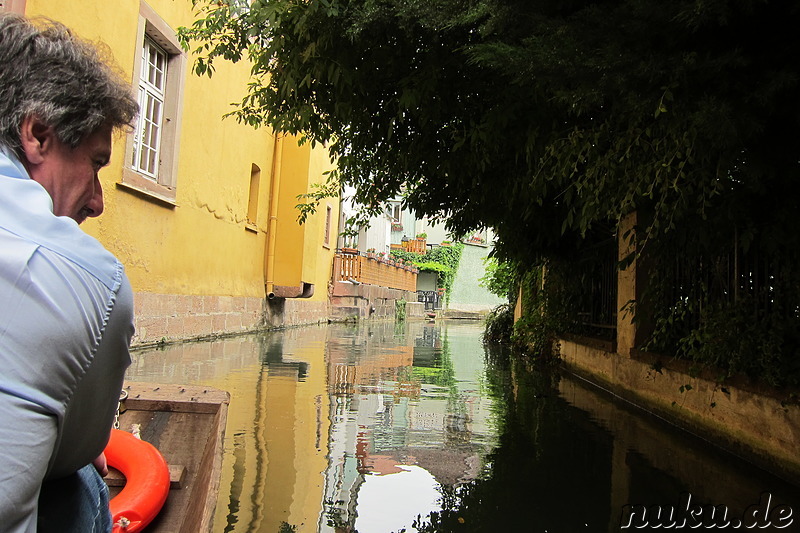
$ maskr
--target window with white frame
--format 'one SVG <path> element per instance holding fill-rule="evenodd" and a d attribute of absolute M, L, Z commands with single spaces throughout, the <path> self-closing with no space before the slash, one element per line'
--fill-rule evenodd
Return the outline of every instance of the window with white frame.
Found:
<path fill-rule="evenodd" d="M 142 1 L 140 5 L 136 61 L 134 65 L 134 85 L 138 91 L 140 112 L 133 130 L 129 135 L 126 150 L 125 164 L 120 185 L 171 205 L 175 205 L 176 197 L 178 152 L 181 121 L 182 97 L 186 66 L 186 58 L 174 31 L 152 8 Z"/>
<path fill-rule="evenodd" d="M 323 244 L 326 248 L 330 247 L 330 243 L 332 224 L 332 208 L 329 204 L 326 208 L 326 214 L 324 236 L 324 240 Z"/>
<path fill-rule="evenodd" d="M 142 49 L 140 78 L 138 91 L 139 95 L 140 114 L 134 135 L 131 168 L 156 181 L 158 177 L 159 153 L 160 147 L 168 63 L 168 54 L 149 37 L 145 36 Z"/>

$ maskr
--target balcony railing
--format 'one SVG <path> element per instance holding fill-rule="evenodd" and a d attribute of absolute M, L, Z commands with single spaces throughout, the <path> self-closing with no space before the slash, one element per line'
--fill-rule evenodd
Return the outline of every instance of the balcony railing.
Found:
<path fill-rule="evenodd" d="M 366 255 L 351 249 L 340 249 L 334 256 L 333 281 L 348 281 L 409 291 L 416 291 L 416 283 L 419 270 L 409 265 L 399 265 L 393 261 L 380 258 L 376 255 Z"/>
<path fill-rule="evenodd" d="M 418 238 L 414 239 L 410 239 L 402 242 L 402 246 L 405 251 L 417 253 L 421 254 L 425 254 L 427 250 L 426 243 L 426 239 L 422 238 Z"/>

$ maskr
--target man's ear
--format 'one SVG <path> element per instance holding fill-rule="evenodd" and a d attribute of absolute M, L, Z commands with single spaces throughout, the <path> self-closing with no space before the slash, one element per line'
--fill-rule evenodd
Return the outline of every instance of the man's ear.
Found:
<path fill-rule="evenodd" d="M 55 131 L 53 127 L 46 124 L 38 117 L 34 115 L 29 115 L 22 120 L 20 131 L 20 138 L 22 150 L 29 164 L 36 165 L 42 163 L 46 154 L 53 150 L 56 139 Z"/>

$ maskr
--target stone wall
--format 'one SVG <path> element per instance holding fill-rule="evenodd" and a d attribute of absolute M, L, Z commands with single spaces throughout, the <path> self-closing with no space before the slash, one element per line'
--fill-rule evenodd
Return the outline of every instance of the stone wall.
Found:
<path fill-rule="evenodd" d="M 631 358 L 566 339 L 559 339 L 561 356 L 567 368 L 637 404 L 643 406 L 681 427 L 702 436 L 776 474 L 795 482 L 800 482 L 800 458 L 796 452 L 800 447 L 800 405 L 786 405 L 785 399 L 771 391 L 737 383 L 718 384 L 711 376 L 692 377 L 686 367 L 678 361 L 667 361 L 663 366 L 657 357 L 647 354 L 635 354 Z"/>
<path fill-rule="evenodd" d="M 411 301 L 406 301 L 406 318 L 424 318 L 428 316 L 425 309 L 425 304 L 421 302 Z"/>
<path fill-rule="evenodd" d="M 278 298 L 270 299 L 251 297 L 175 295 L 140 292 L 134 294 L 135 332 L 132 342 L 133 347 L 140 347 L 173 342 L 239 334 L 266 329 L 275 329 L 322 323 L 331 320 L 343 320 L 354 317 L 361 319 L 395 317 L 395 300 L 406 300 L 406 316 L 412 318 L 425 316 L 424 304 L 416 303 L 416 293 L 368 285 L 357 285 L 341 282 L 336 284 L 330 302 L 295 298 Z"/>
<path fill-rule="evenodd" d="M 292 327 L 327 322 L 329 315 L 328 303 L 323 301 L 315 301 L 300 299 L 284 299 L 277 298 L 265 301 L 264 326 L 270 328 L 277 328 Z"/>
<path fill-rule="evenodd" d="M 344 320 L 350 318 L 364 319 L 369 318 L 386 318 L 395 316 L 395 301 L 402 300 L 409 302 L 416 302 L 417 297 L 415 292 L 401 290 L 365 284 L 356 284 L 348 282 L 334 282 L 330 299 L 331 307 L 331 318 L 335 320 Z"/>
<path fill-rule="evenodd" d="M 329 315 L 327 302 L 301 299 L 279 299 L 270 300 L 254 297 L 208 296 L 178 295 L 140 292 L 134 294 L 135 332 L 131 345 L 139 346 L 244 333 L 261 329 L 289 327 L 328 321 Z"/>
<path fill-rule="evenodd" d="M 134 295 L 135 332 L 132 345 L 145 345 L 189 339 L 244 332 L 257 329 L 262 325 L 263 307 L 263 299 L 253 297 L 201 296 L 149 293 L 139 292 Z"/>

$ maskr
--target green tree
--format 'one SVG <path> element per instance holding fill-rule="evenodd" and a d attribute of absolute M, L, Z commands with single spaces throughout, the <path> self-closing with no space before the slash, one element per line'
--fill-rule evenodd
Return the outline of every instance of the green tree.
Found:
<path fill-rule="evenodd" d="M 756 242 L 766 257 L 780 256 L 790 288 L 800 283 L 800 233 L 793 229 L 800 204 L 796 182 L 800 164 L 800 101 L 797 97 L 800 80 L 800 3 L 754 0 L 256 0 L 248 10 L 230 0 L 194 0 L 199 19 L 180 33 L 187 47 L 197 53 L 196 73 L 212 75 L 215 61 L 248 59 L 252 64 L 252 81 L 231 114 L 243 121 L 305 136 L 311 142 L 325 143 L 338 165 L 330 180 L 354 186 L 356 202 L 375 208 L 399 193 L 419 216 L 443 216 L 453 234 L 464 234 L 478 227 L 492 227 L 498 236 L 497 257 L 538 266 L 554 258 L 565 262 L 616 232 L 621 218 L 636 209 L 642 216 L 638 233 L 657 263 L 680 254 L 712 259 L 733 242 L 743 252 Z M 800 302 L 786 302 L 781 307 L 794 310 Z"/>
<path fill-rule="evenodd" d="M 513 304 L 516 300 L 516 292 L 519 288 L 519 277 L 516 264 L 508 261 L 500 261 L 493 256 L 489 256 L 484 259 L 485 271 L 484 276 L 479 279 L 479 284 L 493 294 L 507 299 L 509 303 Z"/>
<path fill-rule="evenodd" d="M 613 229 L 619 217 L 634 209 L 647 208 L 652 214 L 649 230 L 654 234 L 711 217 L 729 218 L 753 231 L 781 231 L 787 209 L 798 206 L 793 184 L 798 168 L 798 37 L 798 7 L 795 3 L 752 0 L 721 2 L 642 0 L 633 1 L 525 0 L 256 0 L 248 11 L 231 1 L 194 0 L 200 15 L 192 27 L 181 31 L 182 38 L 199 56 L 196 72 L 212 74 L 215 60 L 248 58 L 253 64 L 252 82 L 233 114 L 251 125 L 265 124 L 327 144 L 339 167 L 334 178 L 355 186 L 359 203 L 374 206 L 406 189 L 407 204 L 421 215 L 445 215 L 451 228 L 460 233 L 478 226 L 495 227 L 505 254 L 535 258 L 578 247 L 593 229 Z M 742 208 L 755 198 L 778 204 L 766 214 Z"/>

